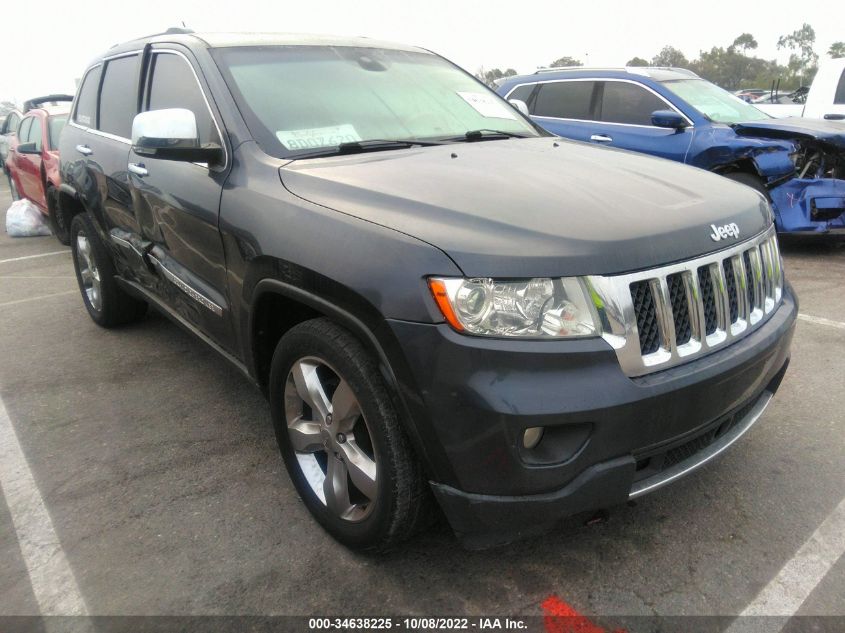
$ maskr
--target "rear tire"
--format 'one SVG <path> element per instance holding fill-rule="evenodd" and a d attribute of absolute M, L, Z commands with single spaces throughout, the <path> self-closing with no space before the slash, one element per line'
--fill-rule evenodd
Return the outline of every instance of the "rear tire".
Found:
<path fill-rule="evenodd" d="M 355 336 L 329 319 L 319 318 L 299 324 L 287 332 L 278 343 L 272 360 L 269 390 L 273 422 L 280 450 L 293 483 L 306 506 L 320 525 L 336 539 L 350 548 L 362 550 L 382 550 L 411 536 L 431 514 L 427 500 L 429 493 L 421 466 L 399 421 L 398 415 L 376 362 Z"/>
<path fill-rule="evenodd" d="M 108 328 L 128 323 L 137 320 L 146 313 L 147 304 L 134 298 L 121 289 L 116 282 L 114 265 L 88 214 L 80 213 L 74 217 L 70 229 L 72 254 L 75 271 L 85 307 L 94 322 L 103 327 Z"/>
<path fill-rule="evenodd" d="M 61 210 L 59 202 L 60 198 L 59 193 L 55 188 L 49 187 L 46 192 L 47 203 L 48 207 L 48 222 L 53 233 L 60 243 L 64 245 L 69 245 L 71 231 L 69 222 L 64 212 Z"/>

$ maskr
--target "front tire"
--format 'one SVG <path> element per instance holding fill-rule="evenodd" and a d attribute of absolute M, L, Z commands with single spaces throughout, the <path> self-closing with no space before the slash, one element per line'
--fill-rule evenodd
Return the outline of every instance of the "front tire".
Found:
<path fill-rule="evenodd" d="M 87 212 L 74 216 L 70 229 L 72 254 L 75 271 L 85 307 L 94 322 L 103 327 L 109 328 L 131 322 L 143 316 L 147 308 L 147 304 L 132 297 L 120 288 L 116 282 L 114 265 Z"/>
<path fill-rule="evenodd" d="M 335 539 L 354 549 L 383 549 L 412 535 L 425 518 L 427 488 L 421 467 L 400 424 L 396 410 L 374 359 L 353 335 L 328 319 L 321 318 L 302 323 L 289 330 L 278 343 L 272 360 L 269 390 L 272 415 L 278 444 L 294 486 L 312 515 Z"/>
<path fill-rule="evenodd" d="M 735 171 L 722 174 L 725 177 L 736 182 L 743 184 L 752 188 L 764 195 L 767 200 L 771 203 L 771 196 L 762 179 L 756 175 L 747 172 Z"/>
<path fill-rule="evenodd" d="M 12 201 L 17 201 L 21 199 L 21 198 L 16 185 L 14 179 L 11 174 L 11 172 L 7 171 L 6 174 L 10 189 Z"/>

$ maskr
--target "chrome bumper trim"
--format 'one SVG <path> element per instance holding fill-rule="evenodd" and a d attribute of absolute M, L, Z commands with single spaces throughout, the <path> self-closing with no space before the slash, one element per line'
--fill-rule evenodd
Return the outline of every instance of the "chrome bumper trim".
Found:
<path fill-rule="evenodd" d="M 748 431 L 761 416 L 773 397 L 773 392 L 764 391 L 748 414 L 734 428 L 705 448 L 689 458 L 653 476 L 637 482 L 633 485 L 629 494 L 629 499 L 633 499 L 662 487 L 682 477 L 710 461 L 722 453 Z"/>

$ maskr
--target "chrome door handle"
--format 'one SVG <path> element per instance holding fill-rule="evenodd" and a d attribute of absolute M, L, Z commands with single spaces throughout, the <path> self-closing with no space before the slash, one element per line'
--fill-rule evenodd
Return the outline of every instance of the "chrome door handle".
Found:
<path fill-rule="evenodd" d="M 128 171 L 140 177 L 144 177 L 148 175 L 148 171 L 145 167 L 143 163 L 128 163 Z"/>
<path fill-rule="evenodd" d="M 93 154 L 93 150 L 89 147 L 86 145 L 77 145 L 75 148 L 78 152 L 86 156 Z"/>
<path fill-rule="evenodd" d="M 612 137 L 602 134 L 593 134 L 590 138 L 591 141 L 606 143 L 612 142 Z"/>

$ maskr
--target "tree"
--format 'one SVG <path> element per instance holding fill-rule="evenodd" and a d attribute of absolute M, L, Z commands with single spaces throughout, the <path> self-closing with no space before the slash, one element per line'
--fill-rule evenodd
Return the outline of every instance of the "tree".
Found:
<path fill-rule="evenodd" d="M 828 51 L 828 55 L 832 58 L 836 59 L 845 57 L 845 42 L 840 41 L 832 44 Z"/>
<path fill-rule="evenodd" d="M 690 63 L 680 50 L 667 45 L 653 58 L 651 64 L 652 66 L 669 67 L 677 67 L 684 68 L 689 67 Z"/>
<path fill-rule="evenodd" d="M 799 78 L 805 85 L 810 83 L 817 69 L 818 57 L 814 50 L 815 38 L 815 31 L 809 24 L 804 23 L 801 28 L 790 34 L 782 36 L 778 39 L 777 48 L 797 51 L 791 54 L 787 67 L 791 75 Z"/>
<path fill-rule="evenodd" d="M 747 54 L 747 51 L 758 48 L 758 43 L 750 33 L 743 33 L 736 38 L 728 50 L 740 50 L 743 54 Z"/>
<path fill-rule="evenodd" d="M 626 66 L 633 67 L 641 67 L 650 66 L 649 61 L 640 57 L 635 56 L 626 63 Z"/>
<path fill-rule="evenodd" d="M 553 61 L 550 65 L 550 67 L 562 67 L 579 66 L 583 66 L 583 63 L 579 60 L 573 57 L 569 56 L 565 56 Z"/>
<path fill-rule="evenodd" d="M 503 78 L 517 75 L 517 71 L 513 68 L 509 68 L 504 71 L 498 68 L 495 68 L 488 71 L 481 67 L 475 74 L 476 77 L 487 84 L 493 86 L 496 80 Z"/>

